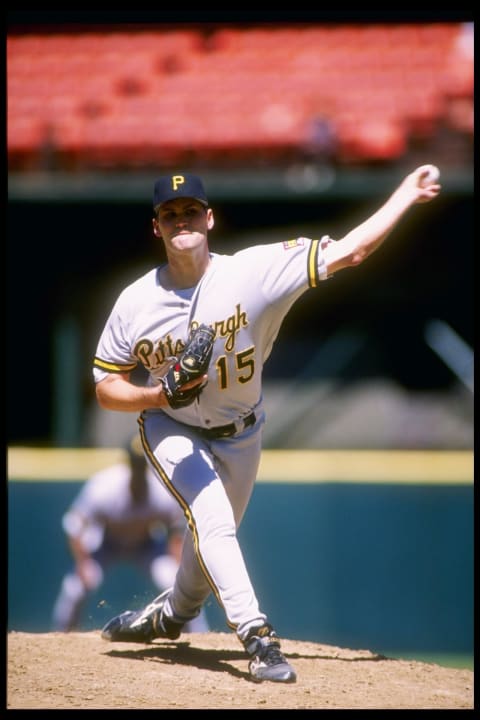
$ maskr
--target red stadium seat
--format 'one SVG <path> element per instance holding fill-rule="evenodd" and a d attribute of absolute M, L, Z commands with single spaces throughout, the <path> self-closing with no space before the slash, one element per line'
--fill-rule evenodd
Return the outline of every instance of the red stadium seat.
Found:
<path fill-rule="evenodd" d="M 446 111 L 448 97 L 473 98 L 473 53 L 465 52 L 460 23 L 301 26 L 223 27 L 205 33 L 201 27 L 185 29 L 156 27 L 140 30 L 7 37 L 8 150 L 11 161 L 21 152 L 40 155 L 46 127 L 60 157 L 114 168 L 116 164 L 138 166 L 169 153 L 207 152 L 221 163 L 222 157 L 279 157 L 296 151 L 300 157 L 307 141 L 306 128 L 317 115 L 326 116 L 337 128 L 339 162 L 395 160 L 405 152 L 410 138 L 432 136 Z"/>

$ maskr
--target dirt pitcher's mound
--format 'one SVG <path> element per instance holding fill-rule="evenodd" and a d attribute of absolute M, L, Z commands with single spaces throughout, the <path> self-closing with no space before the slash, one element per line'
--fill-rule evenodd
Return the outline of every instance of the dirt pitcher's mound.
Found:
<path fill-rule="evenodd" d="M 7 641 L 8 656 L 7 709 L 342 709 L 473 709 L 473 671 L 446 668 L 433 664 L 394 660 L 363 650 L 352 650 L 306 642 L 283 640 L 281 649 L 299 674 L 296 684 L 254 683 L 249 680 L 247 658 L 236 637 L 227 633 L 185 634 L 176 642 L 158 640 L 150 645 L 108 642 L 101 639 L 99 632 L 34 634 L 10 632 Z"/>

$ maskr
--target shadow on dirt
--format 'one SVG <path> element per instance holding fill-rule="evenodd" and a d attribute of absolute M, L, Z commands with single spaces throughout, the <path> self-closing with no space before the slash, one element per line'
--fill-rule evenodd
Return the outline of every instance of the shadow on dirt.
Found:
<path fill-rule="evenodd" d="M 114 649 L 105 653 L 111 657 L 129 658 L 133 660 L 147 660 L 178 665 L 193 666 L 215 672 L 229 672 L 232 676 L 244 679 L 251 679 L 247 669 L 248 658 L 244 650 L 239 650 L 203 648 L 192 646 L 190 642 L 170 642 L 159 644 L 152 644 L 145 648 L 126 650 Z M 290 653 L 283 651 L 284 655 L 289 659 L 308 659 L 333 660 L 345 662 L 374 662 L 390 660 L 382 655 L 373 655 L 368 657 L 360 656 L 348 658 L 325 654 L 310 654 Z M 230 663 L 245 660 L 246 672 L 242 671 Z"/>

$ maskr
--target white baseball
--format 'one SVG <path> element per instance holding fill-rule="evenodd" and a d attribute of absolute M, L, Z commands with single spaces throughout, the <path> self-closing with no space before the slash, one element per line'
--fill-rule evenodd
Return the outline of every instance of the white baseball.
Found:
<path fill-rule="evenodd" d="M 422 177 L 420 181 L 420 186 L 425 187 L 431 184 L 438 183 L 440 176 L 440 172 L 438 167 L 432 164 L 423 166 L 423 172 L 425 173 Z"/>

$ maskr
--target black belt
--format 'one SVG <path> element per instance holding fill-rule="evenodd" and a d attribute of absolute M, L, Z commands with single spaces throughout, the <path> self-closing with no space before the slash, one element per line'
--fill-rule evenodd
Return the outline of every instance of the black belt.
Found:
<path fill-rule="evenodd" d="M 252 412 L 245 417 L 238 423 L 231 423 L 226 425 L 209 428 L 195 428 L 203 438 L 211 440 L 231 437 L 238 432 L 241 432 L 247 428 L 255 424 L 256 420 L 255 412 Z"/>

